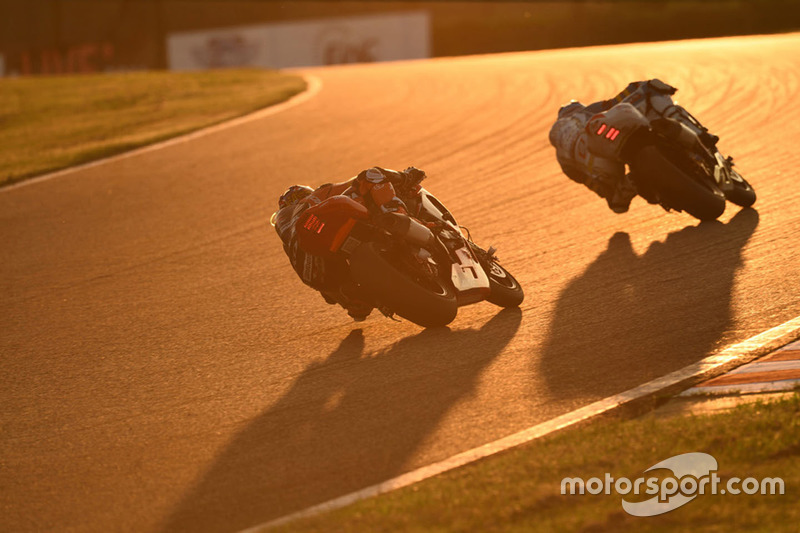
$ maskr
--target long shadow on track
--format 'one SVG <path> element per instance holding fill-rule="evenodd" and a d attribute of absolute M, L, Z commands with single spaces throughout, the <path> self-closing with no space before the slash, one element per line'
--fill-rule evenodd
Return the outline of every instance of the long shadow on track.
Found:
<path fill-rule="evenodd" d="M 300 375 L 286 394 L 235 438 L 220 455 L 210 470 L 178 507 L 164 529 L 170 531 L 236 531 L 390 478 L 402 472 L 409 458 L 435 429 L 451 407 L 474 390 L 482 373 L 517 333 L 521 320 L 520 309 L 502 310 L 478 330 L 431 329 L 400 341 L 381 353 L 364 355 L 364 339 L 361 329 L 353 330 L 324 361 L 311 364 Z"/>
<path fill-rule="evenodd" d="M 569 283 L 559 297 L 547 339 L 534 373 L 543 378 L 552 399 L 570 402 L 606 397 L 699 360 L 713 350 L 732 325 L 731 298 L 735 274 L 742 261 L 741 252 L 758 225 L 759 215 L 754 209 L 743 209 L 726 224 L 718 221 L 691 226 L 670 234 L 664 242 L 653 242 L 641 257 L 633 251 L 628 233 L 618 233 L 610 238 L 608 246 L 581 275 Z"/>

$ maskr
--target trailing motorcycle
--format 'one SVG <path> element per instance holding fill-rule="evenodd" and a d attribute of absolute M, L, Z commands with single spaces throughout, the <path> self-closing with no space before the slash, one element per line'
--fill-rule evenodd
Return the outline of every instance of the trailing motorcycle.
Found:
<path fill-rule="evenodd" d="M 473 243 L 467 230 L 457 224 L 453 216 L 437 198 L 416 183 L 410 196 L 404 199 L 410 215 L 391 213 L 372 215 L 365 206 L 346 196 L 334 196 L 306 210 L 296 222 L 298 245 L 307 252 L 317 255 L 338 255 L 346 261 L 351 279 L 359 288 L 361 294 L 386 316 L 397 315 L 424 327 L 444 326 L 455 318 L 458 307 L 486 300 L 502 307 L 517 307 L 524 299 L 523 290 L 515 278 L 499 263 L 493 248 L 485 250 Z"/>

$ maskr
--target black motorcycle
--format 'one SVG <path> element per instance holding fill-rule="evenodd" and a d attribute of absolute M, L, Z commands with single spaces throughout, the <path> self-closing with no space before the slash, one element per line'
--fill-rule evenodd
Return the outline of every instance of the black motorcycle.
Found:
<path fill-rule="evenodd" d="M 439 200 L 422 187 L 416 186 L 413 194 L 403 199 L 409 210 L 409 215 L 370 213 L 365 206 L 346 196 L 334 196 L 306 210 L 296 222 L 298 245 L 307 252 L 323 256 L 335 256 L 346 263 L 351 282 L 358 286 L 359 293 L 386 316 L 397 315 L 424 327 L 444 326 L 455 318 L 458 307 L 485 300 L 503 307 L 519 306 L 525 295 L 516 279 L 499 263 L 493 248 L 485 250 L 473 243 L 467 231 L 456 223 L 455 219 Z"/>

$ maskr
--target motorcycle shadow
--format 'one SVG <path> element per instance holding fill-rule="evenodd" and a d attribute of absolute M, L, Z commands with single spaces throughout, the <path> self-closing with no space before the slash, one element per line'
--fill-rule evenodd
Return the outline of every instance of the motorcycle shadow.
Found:
<path fill-rule="evenodd" d="M 551 397 L 565 402 L 592 401 L 618 393 L 702 359 L 722 343 L 733 325 L 731 300 L 735 275 L 742 262 L 742 250 L 758 226 L 759 214 L 753 209 L 742 209 L 726 225 L 718 221 L 705 222 L 669 234 L 664 242 L 654 241 L 643 255 L 636 255 L 627 233 L 617 233 L 610 238 L 607 249 L 594 260 L 581 275 L 571 281 L 560 294 L 540 359 L 535 364 L 534 375 L 543 380 Z"/>
<path fill-rule="evenodd" d="M 402 340 L 377 353 L 365 353 L 365 340 L 361 329 L 354 329 L 325 360 L 309 364 L 279 400 L 244 429 L 219 455 L 210 470 L 177 507 L 165 526 L 164 531 L 237 531 L 394 477 L 414 467 L 414 454 L 439 425 L 452 406 L 474 390 L 482 373 L 517 333 L 522 318 L 520 309 L 505 309 L 477 329 L 452 331 L 446 328 L 431 328 Z"/>

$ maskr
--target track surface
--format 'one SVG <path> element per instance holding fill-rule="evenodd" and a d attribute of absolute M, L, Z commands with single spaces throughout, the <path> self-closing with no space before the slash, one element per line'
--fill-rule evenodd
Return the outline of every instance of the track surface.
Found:
<path fill-rule="evenodd" d="M 595 48 L 311 70 L 324 83 L 316 98 L 282 113 L 175 146 L 0 193 L 0 282 L 3 296 L 0 317 L 0 531 L 144 531 L 231 531 L 260 523 L 493 440 L 672 371 L 800 314 L 800 194 L 797 187 L 800 129 L 800 35 Z M 498 246 L 500 258 L 527 289 L 522 311 L 501 311 L 487 303 L 463 309 L 449 331 L 428 331 L 375 316 L 358 326 L 298 281 L 266 221 L 286 185 L 344 179 L 373 164 L 399 168 L 413 164 L 429 171 L 428 189 L 440 196 L 480 244 Z M 729 207 L 720 222 L 700 226 L 687 215 L 666 213 L 637 199 L 628 215 L 613 215 L 601 200 L 560 174 L 546 134 L 560 104 L 572 97 L 590 101 L 611 96 L 631 80 L 658 76 L 681 89 L 676 98 L 722 138 L 721 145 L 759 192 L 757 211 Z"/>

